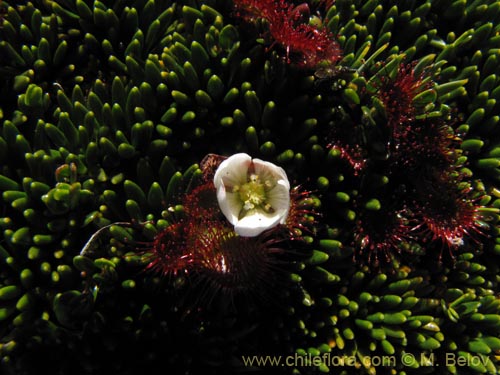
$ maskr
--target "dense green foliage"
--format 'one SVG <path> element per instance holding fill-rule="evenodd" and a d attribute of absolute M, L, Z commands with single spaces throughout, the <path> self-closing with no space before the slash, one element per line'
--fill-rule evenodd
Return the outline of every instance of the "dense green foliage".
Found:
<path fill-rule="evenodd" d="M 425 1 L 339 0 L 329 8 L 324 22 L 338 40 L 344 56 L 337 65 L 349 68 L 326 77 L 286 62 L 280 46 L 270 46 L 258 29 L 235 16 L 230 0 L 172 2 L 168 0 L 35 0 L 19 5 L 3 0 L 0 34 L 0 186 L 0 370 L 5 374 L 68 373 L 96 374 L 183 373 L 236 373 L 260 369 L 244 367 L 241 355 L 321 355 L 366 357 L 387 355 L 396 358 L 396 366 L 352 366 L 262 367 L 262 371 L 294 373 L 445 374 L 498 373 L 500 344 L 500 243 L 497 226 L 500 168 L 500 2 L 491 0 L 429 0 Z M 200 162 L 209 153 L 227 155 L 244 152 L 284 167 L 291 181 L 313 191 L 317 211 L 316 228 L 288 252 L 279 269 L 285 275 L 274 291 L 255 291 L 265 298 L 216 296 L 208 306 L 185 277 L 164 277 L 143 271 L 148 262 L 142 254 L 157 234 L 184 213 L 180 198 L 201 178 Z M 457 138 L 454 163 L 480 212 L 481 233 L 465 238 L 461 246 L 450 248 L 440 242 L 404 241 L 391 251 L 388 262 L 382 252 L 376 267 L 359 248 L 358 220 L 382 221 L 394 197 L 381 187 L 392 178 L 387 172 L 384 129 L 387 110 L 375 96 L 383 80 L 396 77 L 400 64 L 415 61 L 418 72 L 426 72 L 431 87 L 418 97 L 423 113 L 443 119 Z M 383 167 L 360 180 L 331 145 L 338 134 L 364 149 L 367 161 Z M 444 366 L 446 352 L 466 358 L 482 358 L 469 366 Z M 400 360 L 408 352 L 418 360 L 406 367 Z M 110 226 L 88 243 L 95 231 L 117 222 L 132 224 Z M 421 358 L 431 358 L 441 366 L 425 366 Z"/>

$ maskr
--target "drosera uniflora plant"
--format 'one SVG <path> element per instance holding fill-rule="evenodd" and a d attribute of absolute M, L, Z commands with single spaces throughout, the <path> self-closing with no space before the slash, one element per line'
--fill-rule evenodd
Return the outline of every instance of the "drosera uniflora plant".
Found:
<path fill-rule="evenodd" d="M 461 139 L 454 126 L 456 122 L 453 112 L 437 116 L 432 111 L 436 97 L 435 84 L 429 72 L 419 69 L 417 63 L 402 63 L 390 74 L 382 68 L 377 79 L 373 79 L 373 87 L 366 89 L 367 101 L 378 102 L 381 109 L 381 130 L 378 134 L 380 147 L 375 151 L 359 140 L 364 137 L 356 134 L 361 126 L 355 124 L 352 131 L 333 127 L 328 147 L 333 156 L 347 166 L 351 177 L 359 183 L 359 197 L 355 203 L 362 209 L 354 222 L 351 242 L 356 259 L 374 265 L 388 264 L 404 250 L 415 244 L 429 252 L 436 247 L 439 253 L 438 258 L 442 260 L 443 250 L 447 249 L 453 260 L 455 251 L 469 241 L 479 243 L 478 238 L 485 236 L 488 231 L 487 221 L 492 210 L 481 206 L 481 193 L 473 190 L 460 158 L 462 151 L 459 147 Z M 380 183 L 370 186 L 363 182 L 369 179 L 379 179 Z M 363 197 L 369 188 L 376 198 Z"/>
<path fill-rule="evenodd" d="M 124 238 L 126 246 L 136 246 L 145 263 L 144 272 L 171 280 L 189 279 L 189 284 L 197 290 L 196 304 L 209 304 L 220 292 L 231 299 L 237 295 L 242 294 L 269 301 L 274 286 L 286 282 L 284 254 L 296 252 L 297 242 L 310 242 L 320 203 L 311 193 L 298 186 L 291 187 L 284 169 L 272 163 L 252 158 L 247 154 L 240 153 L 227 157 L 210 154 L 200 164 L 203 175 L 199 181 L 190 186 L 190 190 L 180 198 L 181 214 L 172 216 L 168 225 L 160 229 L 151 242 L 135 241 L 131 236 Z M 146 223 L 115 222 L 99 229 L 90 238 L 81 251 L 80 256 L 93 256 L 95 244 L 104 233 L 114 227 L 138 228 Z"/>
<path fill-rule="evenodd" d="M 209 301 L 220 291 L 232 298 L 239 293 L 265 299 L 272 290 L 272 285 L 284 282 L 281 255 L 291 251 L 291 241 L 305 240 L 317 212 L 318 202 L 311 197 L 310 193 L 297 186 L 291 190 L 285 171 L 272 163 L 252 158 L 247 154 L 239 153 L 226 158 L 218 155 L 210 155 L 200 163 L 204 176 L 200 183 L 181 199 L 185 215 L 160 232 L 155 238 L 148 251 L 150 262 L 146 268 L 165 276 L 174 276 L 181 274 L 192 280 L 194 285 L 203 285 L 200 295 Z"/>

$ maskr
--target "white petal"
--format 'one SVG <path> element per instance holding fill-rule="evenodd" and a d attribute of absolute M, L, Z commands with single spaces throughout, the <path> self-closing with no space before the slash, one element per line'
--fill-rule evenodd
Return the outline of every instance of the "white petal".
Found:
<path fill-rule="evenodd" d="M 268 202 L 274 210 L 274 215 L 280 216 L 280 223 L 285 223 L 289 211 L 290 205 L 290 200 L 289 185 L 287 181 L 279 180 L 277 184 L 273 189 L 268 192 Z"/>
<path fill-rule="evenodd" d="M 253 159 L 256 174 L 260 177 L 261 181 L 266 181 L 264 180 L 271 179 L 276 181 L 280 180 L 284 181 L 284 186 L 287 186 L 288 191 L 290 189 L 290 185 L 286 173 L 283 168 L 279 167 L 272 163 L 260 160 L 261 159 Z"/>
<path fill-rule="evenodd" d="M 216 189 L 219 189 L 221 185 L 232 186 L 243 184 L 247 181 L 247 176 L 248 168 L 251 162 L 251 157 L 247 154 L 243 153 L 239 153 L 229 157 L 220 164 L 216 171 L 214 175 L 214 184 Z"/>
<path fill-rule="evenodd" d="M 235 225 L 238 221 L 239 214 L 242 208 L 242 203 L 237 194 L 227 192 L 224 185 L 220 185 L 222 186 L 217 190 L 217 198 L 221 211 L 231 224 Z"/>
<path fill-rule="evenodd" d="M 260 234 L 266 230 L 271 228 L 279 224 L 280 220 L 279 216 L 267 214 L 263 212 L 257 211 L 244 217 L 236 223 L 234 228 L 236 233 L 243 237 L 252 237 L 256 236 Z"/>
<path fill-rule="evenodd" d="M 279 210 L 286 209 L 290 206 L 290 198 L 289 187 L 287 183 L 283 180 L 279 180 L 276 186 L 267 193 L 268 202 L 275 210 Z"/>
<path fill-rule="evenodd" d="M 214 175 L 214 183 L 217 193 L 217 198 L 221 211 L 231 224 L 236 224 L 243 204 L 237 194 L 227 191 L 226 187 L 231 188 L 234 186 L 246 183 L 248 168 L 251 162 L 251 157 L 244 153 L 240 153 L 231 156 L 222 162 L 219 166 Z"/>

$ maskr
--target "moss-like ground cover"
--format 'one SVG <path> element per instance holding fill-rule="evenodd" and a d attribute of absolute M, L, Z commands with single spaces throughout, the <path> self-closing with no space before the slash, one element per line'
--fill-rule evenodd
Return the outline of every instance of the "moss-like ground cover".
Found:
<path fill-rule="evenodd" d="M 171 2 L 167 0 L 35 0 L 21 2 L 1 1 L 0 42 L 0 369 L 5 374 L 100 374 L 281 372 L 287 373 L 450 374 L 498 373 L 500 327 L 498 210 L 500 206 L 500 77 L 500 2 L 491 0 L 361 1 L 311 2 L 309 16 L 293 18 L 291 27 L 303 21 L 339 44 L 334 64 L 303 64 L 305 47 L 297 35 L 290 56 L 264 17 L 244 14 L 229 0 Z M 204 179 L 200 164 L 207 154 L 230 155 L 243 152 L 283 167 L 292 183 L 309 192 L 305 214 L 312 222 L 295 241 L 288 241 L 273 266 L 280 277 L 274 278 L 251 267 L 266 280 L 248 294 L 230 290 L 215 294 L 182 272 L 164 275 L 145 270 L 151 260 L 148 251 L 162 232 L 185 216 L 184 197 Z M 320 361 L 313 366 L 244 367 L 242 355 L 322 356 L 356 357 L 357 366 L 334 366 Z M 380 356 L 396 359 L 385 367 L 364 359 Z M 466 365 L 446 363 L 446 355 L 462 359 Z M 417 361 L 404 363 L 410 352 Z"/>

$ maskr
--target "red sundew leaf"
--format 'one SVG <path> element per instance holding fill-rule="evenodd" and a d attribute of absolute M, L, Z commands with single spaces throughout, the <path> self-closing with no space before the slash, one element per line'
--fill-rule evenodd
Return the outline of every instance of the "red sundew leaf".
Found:
<path fill-rule="evenodd" d="M 437 172 L 441 174 L 452 169 L 457 159 L 457 154 L 453 146 L 458 143 L 451 127 L 440 118 L 428 118 L 428 119 L 408 121 L 399 126 L 398 136 L 394 141 L 392 152 L 393 165 L 415 174 L 424 175 Z"/>
<path fill-rule="evenodd" d="M 234 3 L 236 11 L 236 15 L 248 21 L 254 21 L 259 18 L 267 20 L 268 22 L 278 17 L 277 13 L 278 14 L 282 8 L 288 7 L 284 0 L 235 0 Z"/>
<path fill-rule="evenodd" d="M 318 29 L 313 26 L 307 24 L 303 24 L 296 26 L 287 19 L 282 19 L 281 22 L 276 22 L 270 25 L 270 31 L 272 36 L 286 51 L 288 61 L 291 61 L 290 55 L 294 53 L 297 57 L 295 59 L 298 66 L 304 68 L 315 68 L 321 61 L 333 65 L 341 58 L 340 48 L 337 42 L 333 40 L 332 34 L 325 29 Z"/>
<path fill-rule="evenodd" d="M 177 274 L 187 272 L 194 262 L 194 255 L 186 245 L 184 222 L 180 221 L 165 228 L 155 237 L 151 247 L 147 252 L 152 260 L 145 269 L 160 273 L 165 276 L 170 275 L 176 276 Z"/>
<path fill-rule="evenodd" d="M 339 61 L 342 55 L 340 47 L 332 34 L 325 28 L 318 28 L 307 23 L 308 19 L 309 9 L 308 5 L 305 3 L 295 6 L 282 0 L 277 0 L 273 1 L 267 0 L 262 1 L 252 0 L 235 0 L 236 14 L 247 21 L 254 21 L 257 19 L 263 19 L 267 21 L 269 29 L 269 33 L 273 41 L 272 45 L 276 43 L 284 49 L 286 54 L 287 62 L 295 62 L 300 68 L 315 68 L 320 62 L 324 62 L 333 65 Z"/>
<path fill-rule="evenodd" d="M 368 264 L 378 267 L 381 261 L 390 262 L 393 256 L 401 252 L 401 245 L 406 242 L 411 241 L 411 237 L 410 228 L 404 215 L 404 210 L 384 210 L 375 212 L 365 212 L 356 223 L 355 235 L 353 245 L 355 248 L 355 254 L 357 254 L 367 261 Z"/>
<path fill-rule="evenodd" d="M 393 131 L 395 137 L 405 136 L 401 133 L 400 125 L 414 120 L 419 108 L 418 104 L 414 100 L 417 95 L 433 85 L 432 81 L 427 80 L 425 73 L 417 75 L 414 68 L 416 63 L 410 64 L 401 64 L 397 75 L 394 80 L 383 79 L 378 88 L 378 96 L 384 105 L 388 116 L 388 122 Z"/>
<path fill-rule="evenodd" d="M 439 242 L 450 249 L 455 249 L 463 245 L 467 238 L 477 242 L 476 237 L 485 235 L 484 229 L 480 223 L 481 218 L 480 207 L 475 204 L 476 199 L 470 197 L 471 189 L 456 190 L 457 181 L 450 179 L 448 182 L 445 177 L 441 176 L 439 180 L 422 189 L 418 201 L 414 202 L 415 206 L 412 209 L 414 216 L 413 221 L 417 223 L 412 229 L 413 232 L 426 242 L 433 241 Z"/>
<path fill-rule="evenodd" d="M 216 170 L 218 167 L 227 157 L 221 155 L 215 154 L 207 154 L 203 159 L 200 164 L 200 168 L 203 173 L 203 178 L 205 182 L 212 181 Z"/>
<path fill-rule="evenodd" d="M 225 219 L 220 220 L 207 217 L 199 217 L 192 220 L 189 224 L 186 239 L 189 247 L 193 253 L 193 260 L 190 271 L 203 285 L 202 299 L 209 301 L 217 294 L 221 293 L 230 299 L 239 293 L 265 300 L 269 292 L 275 289 L 274 284 L 279 281 L 280 274 L 279 261 L 275 256 L 286 251 L 280 247 L 283 239 L 275 236 L 276 232 L 272 230 L 255 237 L 242 237 L 236 234 Z"/>
<path fill-rule="evenodd" d="M 335 143 L 331 143 L 328 147 L 338 153 L 340 159 L 345 160 L 350 167 L 352 168 L 354 176 L 356 176 L 363 171 L 366 167 L 366 159 L 362 158 L 362 153 L 359 146 L 355 145 L 353 146 L 345 145 L 345 146 Z"/>
<path fill-rule="evenodd" d="M 196 187 L 188 194 L 183 198 L 183 204 L 187 217 L 192 218 L 198 218 L 205 217 L 216 218 L 221 216 L 221 212 L 216 197 L 216 190 L 213 181 L 209 180 L 208 182 Z"/>

